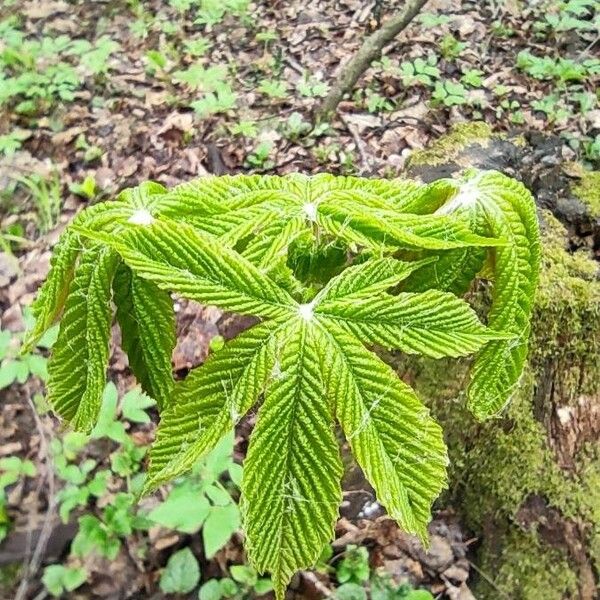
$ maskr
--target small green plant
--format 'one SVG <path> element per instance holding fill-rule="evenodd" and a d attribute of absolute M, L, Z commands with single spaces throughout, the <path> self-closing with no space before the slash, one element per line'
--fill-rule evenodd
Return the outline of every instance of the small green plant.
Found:
<path fill-rule="evenodd" d="M 411 85 L 415 83 L 419 83 L 426 86 L 432 86 L 435 80 L 440 77 L 440 72 L 437 66 L 438 60 L 436 54 L 429 54 L 426 59 L 421 58 L 417 58 L 413 61 L 407 61 L 400 64 L 400 72 L 404 86 Z"/>
<path fill-rule="evenodd" d="M 228 126 L 229 130 L 233 135 L 237 135 L 250 138 L 255 138 L 258 134 L 258 129 L 255 121 L 248 121 L 242 120 L 234 124 Z"/>
<path fill-rule="evenodd" d="M 376 92 L 367 89 L 366 94 L 366 102 L 367 110 L 372 113 L 377 113 L 394 109 L 394 104 L 389 100 L 385 97 Z"/>
<path fill-rule="evenodd" d="M 190 103 L 190 107 L 194 109 L 196 113 L 202 117 L 206 117 L 210 115 L 227 112 L 235 108 L 237 100 L 237 95 L 228 84 L 221 84 L 216 87 L 215 92 L 208 92 L 200 99 Z"/>
<path fill-rule="evenodd" d="M 484 73 L 477 69 L 470 69 L 465 71 L 461 77 L 461 82 L 466 85 L 476 88 L 482 87 L 483 83 L 483 77 Z"/>
<path fill-rule="evenodd" d="M 267 79 L 261 81 L 257 89 L 260 93 L 264 94 L 270 98 L 277 99 L 283 99 L 287 97 L 287 85 L 284 81 L 265 80 Z"/>
<path fill-rule="evenodd" d="M 15 455 L 10 457 L 0 458 L 0 543 L 7 536 L 10 526 L 10 520 L 6 508 L 6 493 L 5 491 L 7 487 L 14 484 L 24 477 L 35 477 L 37 470 L 34 464 L 29 460 L 23 460 Z"/>
<path fill-rule="evenodd" d="M 378 180 L 320 175 L 208 177 L 168 190 L 154 182 L 123 192 L 115 202 L 100 203 L 81 212 L 62 236 L 54 252 L 51 271 L 34 304 L 35 323 L 23 345 L 26 352 L 60 316 L 60 330 L 48 367 L 48 399 L 55 411 L 80 431 L 90 431 L 100 422 L 114 310 L 131 369 L 161 414 L 157 437 L 150 450 L 150 466 L 142 491 L 146 493 L 187 473 L 215 447 L 253 407 L 260 405 L 242 471 L 240 507 L 250 565 L 259 573 L 270 572 L 278 599 L 295 571 L 315 564 L 332 535 L 341 497 L 342 464 L 334 423 L 339 423 L 355 457 L 392 519 L 425 541 L 431 506 L 446 483 L 447 453 L 441 429 L 413 390 L 371 349 L 374 345 L 435 358 L 475 355 L 466 392 L 468 407 L 480 421 L 498 413 L 509 400 L 524 367 L 539 264 L 539 236 L 534 201 L 524 186 L 500 173 L 468 171 L 459 179 L 445 179 L 425 185 L 406 180 Z M 257 316 L 257 324 L 217 349 L 182 381 L 174 381 L 170 359 L 176 342 L 172 293 L 235 313 Z M 93 549 L 110 558 L 118 551 L 120 537 L 150 521 L 136 522 L 133 492 L 120 492 L 101 516 L 84 515 L 72 550 L 78 557 Z M 463 298 L 482 270 L 494 280 L 486 326 Z M 211 506 L 225 508 L 225 492 L 213 481 L 205 492 Z"/>
<path fill-rule="evenodd" d="M 460 83 L 454 82 L 450 80 L 438 81 L 435 86 L 432 96 L 432 100 L 433 104 L 442 104 L 447 107 L 466 104 L 468 101 L 466 88 Z"/>
<path fill-rule="evenodd" d="M 148 514 L 148 520 L 168 528 L 188 533 L 196 533 L 201 527 L 205 554 L 208 558 L 212 558 L 228 541 L 240 526 L 240 516 L 239 509 L 230 492 L 220 481 L 222 475 L 227 472 L 231 481 L 236 486 L 241 485 L 242 471 L 241 467 L 232 461 L 233 433 L 224 437 L 206 458 L 195 465 L 190 476 L 177 483 L 166 500 Z"/>
<path fill-rule="evenodd" d="M 198 596 L 199 600 L 220 600 L 224 599 L 239 600 L 246 600 L 269 593 L 273 588 L 270 578 L 260 578 L 255 569 L 247 565 L 232 565 L 230 568 L 231 577 L 220 579 L 210 579 L 201 586 Z"/>
<path fill-rule="evenodd" d="M 287 119 L 283 129 L 285 136 L 291 140 L 297 140 L 311 131 L 312 125 L 307 121 L 305 121 L 301 113 L 297 112 L 293 112 Z"/>
<path fill-rule="evenodd" d="M 38 225 L 41 233 L 46 233 L 56 226 L 60 214 L 61 202 L 61 184 L 57 173 L 54 172 L 46 178 L 35 174 L 18 178 L 18 182 L 29 191 L 31 199 L 35 206 L 38 216 Z"/>
<path fill-rule="evenodd" d="M 14 130 L 4 135 L 0 135 L 0 154 L 7 156 L 11 156 L 21 148 L 23 142 L 31 136 L 31 132 L 24 130 Z"/>
<path fill-rule="evenodd" d="M 81 567 L 69 567 L 62 565 L 50 565 L 44 569 L 44 573 L 42 578 L 42 582 L 48 593 L 55 597 L 60 597 L 66 592 L 72 592 L 86 582 L 87 577 L 87 573 L 85 569 Z"/>
<path fill-rule="evenodd" d="M 195 23 L 208 26 L 220 24 L 225 19 L 228 14 L 242 19 L 242 21 L 246 21 L 248 16 L 248 7 L 251 0 L 200 0 Z"/>
<path fill-rule="evenodd" d="M 597 21 L 587 17 L 592 17 L 594 13 L 594 9 L 598 9 L 597 0 L 567 0 L 569 1 L 559 3 L 559 10 L 555 12 L 545 15 L 545 24 L 554 32 L 561 33 L 571 31 L 578 31 L 582 32 L 591 31 L 597 31 Z"/>
<path fill-rule="evenodd" d="M 325 97 L 329 90 L 328 84 L 315 78 L 307 76 L 305 73 L 301 80 L 296 85 L 298 91 L 302 96 L 311 98 L 318 97 Z"/>
<path fill-rule="evenodd" d="M 410 585 L 404 584 L 396 585 L 388 573 L 377 571 L 371 575 L 370 584 L 370 591 L 372 600 L 434 600 L 434 596 L 429 591 L 422 589 L 413 589 Z"/>
<path fill-rule="evenodd" d="M 184 48 L 186 53 L 192 56 L 196 57 L 200 57 L 206 55 L 212 47 L 212 43 L 207 39 L 203 37 L 200 37 L 195 39 L 188 39 L 184 41 Z"/>
<path fill-rule="evenodd" d="M 562 87 L 570 82 L 581 82 L 592 76 L 597 75 L 600 71 L 600 60 L 595 58 L 586 59 L 579 61 L 563 58 L 554 59 L 548 56 L 538 57 L 523 49 L 517 56 L 517 67 L 533 77 L 542 80 L 556 80 Z"/>
<path fill-rule="evenodd" d="M 80 134 L 77 139 L 75 145 L 76 149 L 84 152 L 83 158 L 85 163 L 90 163 L 95 161 L 101 158 L 104 152 L 99 146 L 89 144 L 86 139 L 84 134 Z"/>
<path fill-rule="evenodd" d="M 250 167 L 261 169 L 269 168 L 272 164 L 269 158 L 274 145 L 270 140 L 264 140 L 257 144 L 252 152 L 247 156 L 246 161 Z"/>
<path fill-rule="evenodd" d="M 171 594 L 186 594 L 192 591 L 198 583 L 200 578 L 200 569 L 196 558 L 189 548 L 185 548 L 176 552 L 170 556 L 166 566 L 161 575 L 159 584 L 160 588 L 164 593 Z"/>
<path fill-rule="evenodd" d="M 343 584 L 348 583 L 361 584 L 365 582 L 369 579 L 370 571 L 368 550 L 363 546 L 359 547 L 350 544 L 346 549 L 343 559 L 339 563 L 336 570 L 336 576 L 339 583 Z"/>
<path fill-rule="evenodd" d="M 424 12 L 419 14 L 417 18 L 425 28 L 432 28 L 441 26 L 446 24 L 450 22 L 450 17 L 446 15 Z"/>
<path fill-rule="evenodd" d="M 173 73 L 173 83 L 184 83 L 193 90 L 199 90 L 207 92 L 214 92 L 225 83 L 227 75 L 227 67 L 221 65 L 217 65 L 206 68 L 198 64 L 196 64 L 184 70 L 178 70 Z"/>
<path fill-rule="evenodd" d="M 32 376 L 38 377 L 45 382 L 48 376 L 46 357 L 40 354 L 22 350 L 21 345 L 23 333 L 19 332 L 15 333 L 0 329 L 0 391 L 14 383 L 24 384 Z M 51 347 L 59 331 L 56 327 L 52 327 L 36 344 L 37 348 L 45 350 Z M 29 314 L 25 318 L 32 324 Z"/>
<path fill-rule="evenodd" d="M 94 176 L 90 174 L 91 175 L 87 175 L 81 183 L 73 183 L 69 186 L 69 190 L 75 195 L 80 196 L 89 200 L 93 200 L 98 194 L 99 190 Z"/>
<path fill-rule="evenodd" d="M 439 50 L 442 57 L 448 60 L 452 60 L 458 58 L 467 46 L 467 44 L 458 40 L 455 36 L 449 33 L 443 36 L 439 44 Z"/>
<path fill-rule="evenodd" d="M 571 112 L 561 101 L 561 99 L 558 94 L 550 94 L 538 100 L 533 100 L 531 103 L 532 108 L 536 111 L 543 112 L 550 123 L 563 121 L 571 116 Z"/>

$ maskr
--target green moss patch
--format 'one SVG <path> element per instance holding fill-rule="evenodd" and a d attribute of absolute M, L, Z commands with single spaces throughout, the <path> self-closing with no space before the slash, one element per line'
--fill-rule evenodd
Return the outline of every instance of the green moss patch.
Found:
<path fill-rule="evenodd" d="M 452 161 L 463 149 L 472 144 L 478 144 L 485 147 L 492 135 L 492 130 L 490 126 L 483 122 L 473 122 L 471 123 L 463 123 L 455 125 L 449 133 L 431 144 L 427 149 L 416 151 L 410 156 L 409 163 L 411 167 L 419 165 L 426 165 L 435 166 Z"/>
<path fill-rule="evenodd" d="M 600 218 L 600 171 L 586 171 L 581 166 L 578 170 L 579 181 L 572 189 L 573 194 L 582 202 L 587 206 L 592 216 Z"/>

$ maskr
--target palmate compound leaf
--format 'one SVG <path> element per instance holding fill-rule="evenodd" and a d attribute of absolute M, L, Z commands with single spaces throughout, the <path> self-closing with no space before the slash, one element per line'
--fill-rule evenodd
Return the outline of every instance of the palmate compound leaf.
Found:
<path fill-rule="evenodd" d="M 279 597 L 294 571 L 312 565 L 330 537 L 339 505 L 341 468 L 332 428 L 335 414 L 352 444 L 357 458 L 388 511 L 404 528 L 425 538 L 431 504 L 445 483 L 446 454 L 440 430 L 413 392 L 349 330 L 343 314 L 336 315 L 336 302 L 356 301 L 394 286 L 413 270 L 430 262 L 406 263 L 384 257 L 348 269 L 332 281 L 310 305 L 290 304 L 290 312 L 282 318 L 269 320 L 246 331 L 209 358 L 182 383 L 176 383 L 173 405 L 163 412 L 156 443 L 150 454 L 151 463 L 146 492 L 188 470 L 265 394 L 245 464 L 242 488 L 242 503 L 249 558 L 258 571 L 271 571 Z M 436 352 L 440 355 L 454 354 L 453 337 L 463 343 L 464 320 L 456 319 L 456 308 L 445 324 L 443 315 L 436 318 L 446 327 L 446 335 Z M 491 336 L 482 325 L 473 334 L 473 347 L 480 348 Z M 431 303 L 422 303 L 422 314 L 413 308 L 415 317 L 425 321 L 432 309 Z M 455 299 L 470 318 L 471 312 L 464 301 Z M 369 341 L 369 326 L 361 333 Z"/>
<path fill-rule="evenodd" d="M 318 228 L 328 236 L 359 247 L 390 252 L 397 248 L 417 248 L 442 249 L 489 245 L 503 243 L 472 233 L 464 219 L 453 216 L 424 214 L 436 202 L 435 189 L 405 180 L 383 181 L 321 174 L 312 177 L 294 174 L 283 177 L 245 176 L 205 177 L 176 187 L 167 192 L 151 189 L 133 204 L 132 193 L 120 195 L 120 201 L 89 212 L 89 218 L 79 224 L 89 230 L 114 232 L 129 223 L 142 223 L 166 219 L 187 223 L 194 228 L 219 238 L 223 244 L 237 249 L 253 263 L 268 272 L 274 270 L 286 257 L 286 250 L 293 241 L 304 233 L 314 234 Z"/>
<path fill-rule="evenodd" d="M 77 429 L 89 431 L 95 423 L 101 406 L 109 355 L 109 342 L 112 319 L 111 296 L 111 284 L 118 261 L 118 255 L 109 248 L 96 246 L 83 253 L 70 286 L 56 344 L 48 364 L 48 400 L 54 410 Z"/>
<path fill-rule="evenodd" d="M 479 172 L 460 185 L 452 182 L 455 192 L 449 201 L 440 208 L 438 212 L 463 214 L 470 218 L 473 228 L 483 235 L 492 235 L 506 240 L 506 245 L 491 249 L 493 270 L 492 304 L 488 317 L 488 325 L 491 329 L 513 334 L 513 339 L 493 341 L 486 345 L 477 356 L 473 364 L 468 392 L 468 406 L 478 420 L 484 420 L 498 413 L 508 402 L 520 378 L 527 355 L 531 313 L 539 275 L 540 255 L 539 229 L 534 201 L 529 191 L 520 183 L 497 172 Z"/>
<path fill-rule="evenodd" d="M 171 357 L 176 343 L 175 318 L 172 300 L 168 292 L 161 290 L 151 282 L 140 277 L 131 271 L 125 264 L 121 263 L 117 268 L 113 282 L 114 302 L 116 306 L 116 315 L 121 331 L 121 345 L 127 354 L 130 368 L 146 393 L 155 399 L 161 410 L 169 404 L 174 383 L 172 372 Z"/>
<path fill-rule="evenodd" d="M 259 213 L 273 207 L 272 189 L 262 189 L 258 197 L 247 189 L 232 194 L 234 188 L 254 187 L 242 177 L 233 182 L 214 182 L 220 192 L 192 190 L 189 196 L 174 197 L 160 189 L 123 198 L 104 212 L 98 207 L 89 219 L 82 217 L 71 231 L 119 254 L 134 275 L 161 289 L 225 309 L 261 317 L 264 321 L 227 344 L 184 381 L 173 386 L 173 400 L 163 413 L 154 449 L 146 491 L 188 470 L 196 460 L 211 449 L 251 407 L 264 399 L 250 444 L 242 493 L 250 559 L 259 570 L 273 571 L 278 598 L 294 570 L 310 566 L 331 534 L 339 499 L 340 460 L 332 440 L 333 416 L 339 421 L 361 465 L 390 514 L 408 530 L 424 537 L 431 504 L 444 483 L 446 456 L 440 432 L 410 388 L 398 380 L 393 371 L 362 345 L 375 343 L 436 356 L 456 356 L 477 350 L 493 337 L 504 338 L 503 331 L 490 332 L 477 321 L 467 304 L 447 294 L 385 293 L 418 268 L 428 268 L 432 259 L 406 264 L 391 258 L 373 259 L 343 271 L 308 304 L 299 304 L 266 274 L 271 259 L 285 257 L 283 249 L 300 229 L 317 235 L 320 227 L 336 237 L 336 227 L 352 234 L 337 236 L 355 246 L 388 252 L 403 248 L 436 250 L 500 244 L 504 241 L 473 235 L 463 215 L 422 215 L 438 200 L 426 199 L 416 184 L 381 186 L 379 195 L 369 180 L 336 180 L 330 177 L 285 177 L 291 213 L 277 213 L 285 227 Z M 207 220 L 218 206 L 226 214 L 224 229 Z M 252 210 L 253 228 L 248 228 L 238 211 Z M 189 200 L 196 212 L 180 219 L 178 213 Z M 360 202 L 367 216 L 353 218 Z M 346 205 L 349 212 L 345 218 L 335 207 Z M 374 318 L 367 313 L 367 298 L 371 298 Z M 416 215 L 401 214 L 408 205 Z M 272 178 L 273 189 L 284 184 Z M 352 303 L 361 309 L 358 313 L 349 310 Z"/>

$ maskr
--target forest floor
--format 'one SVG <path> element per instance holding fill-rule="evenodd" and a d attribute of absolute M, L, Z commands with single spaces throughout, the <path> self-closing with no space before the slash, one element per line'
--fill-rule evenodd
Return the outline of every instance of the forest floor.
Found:
<path fill-rule="evenodd" d="M 590 168 L 600 162 L 599 20 L 594 1 L 430 1 L 421 15 L 385 49 L 383 57 L 369 68 L 330 124 L 315 122 L 314 115 L 342 65 L 400 2 L 358 0 L 314 1 L 180 0 L 36 1 L 0 0 L 0 432 L 0 598 L 41 598 L 66 592 L 72 598 L 159 598 L 174 592 L 196 598 L 199 584 L 194 565 L 199 565 L 201 581 L 234 577 L 217 589 L 204 588 L 203 600 L 258 595 L 269 587 L 247 569 L 231 569 L 231 565 L 244 565 L 235 483 L 244 442 L 244 431 L 180 485 L 183 494 L 208 494 L 210 511 L 181 516 L 166 488 L 137 507 L 132 503 L 145 451 L 154 434 L 152 401 L 135 391 L 124 355 L 117 352 L 112 358 L 104 409 L 102 426 L 90 440 L 65 432 L 45 407 L 43 395 L 48 339 L 32 354 L 17 358 L 21 336 L 31 317 L 26 309 L 47 272 L 51 249 L 66 223 L 85 206 L 113 198 L 121 190 L 151 179 L 169 186 L 210 173 L 312 173 L 325 170 L 336 174 L 393 177 L 401 173 L 408 157 L 459 123 L 481 119 L 495 131 L 531 136 L 538 132 L 560 141 L 563 161 L 578 160 Z M 470 547 L 476 544 L 448 507 L 441 506 L 431 527 L 432 545 L 429 554 L 382 516 L 369 491 L 353 490 L 351 476 L 334 547 L 315 571 L 296 577 L 291 588 L 306 598 L 345 597 L 339 584 L 360 583 L 377 573 L 382 598 L 408 598 L 408 586 L 428 588 L 436 599 L 470 600 L 469 578 L 483 576 L 471 562 Z M 175 373 L 182 375 L 205 360 L 213 337 L 235 335 L 240 323 L 214 309 L 189 303 L 179 305 L 178 345 L 173 358 Z M 228 500 L 215 500 L 206 487 L 221 489 L 219 481 L 228 481 Z M 177 561 L 188 586 L 176 588 Z"/>

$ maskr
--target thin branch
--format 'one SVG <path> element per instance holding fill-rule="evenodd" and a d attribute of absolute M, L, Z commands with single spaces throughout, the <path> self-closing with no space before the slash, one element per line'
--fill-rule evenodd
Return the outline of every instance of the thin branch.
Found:
<path fill-rule="evenodd" d="M 360 77 L 375 59 L 380 58 L 383 48 L 393 40 L 400 32 L 404 30 L 429 0 L 408 0 L 403 11 L 383 24 L 381 28 L 365 39 L 362 45 L 354 56 L 342 69 L 321 106 L 317 111 L 317 120 L 328 120 L 336 110 L 338 105 L 345 94 L 350 92 Z"/>
<path fill-rule="evenodd" d="M 371 172 L 371 166 L 369 158 L 365 150 L 365 144 L 361 138 L 359 133 L 355 127 L 342 115 L 341 119 L 351 135 L 361 160 L 361 165 L 360 176 Z"/>
<path fill-rule="evenodd" d="M 56 505 L 54 466 L 51 455 L 48 442 L 43 426 L 36 409 L 31 399 L 28 394 L 28 403 L 33 414 L 37 430 L 40 436 L 40 447 L 39 454 L 44 460 L 46 468 L 46 477 L 48 488 L 48 505 L 41 530 L 32 556 L 29 562 L 24 566 L 23 575 L 19 587 L 15 596 L 15 600 L 25 600 L 31 579 L 36 575 L 41 565 L 48 541 L 52 532 L 53 517 L 55 516 Z"/>

